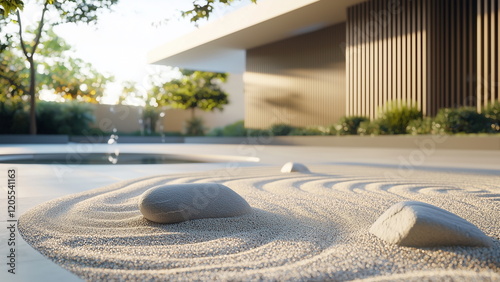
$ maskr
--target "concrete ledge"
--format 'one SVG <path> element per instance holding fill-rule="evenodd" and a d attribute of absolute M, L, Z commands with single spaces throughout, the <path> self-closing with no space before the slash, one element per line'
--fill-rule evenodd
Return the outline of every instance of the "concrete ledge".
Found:
<path fill-rule="evenodd" d="M 276 145 L 272 143 L 275 137 L 269 136 L 264 136 L 260 137 L 184 137 L 184 143 L 189 144 L 244 144 L 265 145 Z"/>
<path fill-rule="evenodd" d="M 487 136 L 469 135 L 458 136 L 444 135 L 422 135 L 414 136 L 408 135 L 386 136 L 270 136 L 248 137 L 195 137 L 167 136 L 162 139 L 160 136 L 120 136 L 117 143 L 136 143 L 140 144 L 149 143 L 159 144 L 166 143 L 207 144 L 238 144 L 263 145 L 319 146 L 330 147 L 398 148 L 423 148 L 475 150 L 500 150 L 500 134 Z M 65 144 L 70 142 L 77 143 L 107 143 L 109 136 L 95 135 L 97 136 L 73 136 L 69 137 L 65 135 L 0 135 L 0 144 Z"/>
<path fill-rule="evenodd" d="M 65 144 L 69 142 L 69 139 L 67 135 L 21 135 L 23 134 L 17 135 L 0 135 L 0 144 Z"/>
<path fill-rule="evenodd" d="M 163 138 L 160 136 L 119 136 L 118 143 L 184 143 L 184 137 L 180 136 L 167 136 Z M 109 136 L 72 136 L 69 138 L 69 142 L 80 143 L 107 143 L 109 139 Z"/>
<path fill-rule="evenodd" d="M 290 145 L 313 146 L 340 147 L 362 147 L 385 148 L 420 148 L 424 147 L 428 148 L 445 149 L 482 150 L 500 150 L 500 135 L 496 136 L 475 136 L 425 135 L 414 136 L 406 135 L 398 135 L 396 136 L 273 136 L 251 137 L 185 137 L 185 143 L 198 144 L 245 144 L 268 145 Z"/>

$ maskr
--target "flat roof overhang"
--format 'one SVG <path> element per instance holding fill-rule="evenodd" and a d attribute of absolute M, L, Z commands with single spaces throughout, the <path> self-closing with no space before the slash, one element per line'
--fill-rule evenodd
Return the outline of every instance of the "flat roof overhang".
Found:
<path fill-rule="evenodd" d="M 367 0 L 258 0 L 258 4 L 252 4 L 229 14 L 220 19 L 202 26 L 197 30 L 157 48 L 148 53 L 148 59 L 149 63 L 173 66 L 184 68 L 209 71 L 232 72 L 243 73 L 245 69 L 245 51 L 249 49 L 319 29 L 346 21 L 346 8 Z"/>

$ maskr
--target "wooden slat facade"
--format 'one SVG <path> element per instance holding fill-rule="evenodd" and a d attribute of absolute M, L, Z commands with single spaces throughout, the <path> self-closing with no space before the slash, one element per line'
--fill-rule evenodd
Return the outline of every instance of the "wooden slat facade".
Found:
<path fill-rule="evenodd" d="M 357 33 L 358 37 L 347 37 L 347 52 L 359 60 L 347 60 L 347 81 L 350 86 L 347 90 L 347 114 L 367 116 L 374 119 L 382 107 L 391 101 L 397 100 L 416 105 L 425 115 L 435 115 L 439 109 L 445 107 L 476 106 L 479 110 L 489 103 L 500 100 L 499 86 L 500 76 L 499 64 L 500 60 L 499 31 L 500 27 L 499 0 L 404 0 L 396 1 L 372 0 L 349 8 L 347 15 L 347 34 Z M 370 46 L 369 52 L 365 51 L 366 46 Z"/>

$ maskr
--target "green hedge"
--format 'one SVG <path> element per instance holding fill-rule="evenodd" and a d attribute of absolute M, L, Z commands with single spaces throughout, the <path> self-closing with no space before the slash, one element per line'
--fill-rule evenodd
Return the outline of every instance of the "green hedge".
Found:
<path fill-rule="evenodd" d="M 418 110 L 416 106 L 409 106 L 401 102 L 396 101 L 387 105 L 386 109 L 381 113 L 379 118 L 374 121 L 379 130 L 380 134 L 406 134 L 409 123 L 414 120 L 422 119 L 423 116 L 420 110 Z"/>
<path fill-rule="evenodd" d="M 500 133 L 500 101 L 492 104 L 485 108 L 482 113 L 477 113 L 475 109 L 465 107 L 453 109 L 441 109 L 438 113 L 435 118 L 427 117 L 423 117 L 422 113 L 414 106 L 408 106 L 403 102 L 396 101 L 386 106 L 384 111 L 380 113 L 379 118 L 371 121 L 366 117 L 360 116 L 342 117 L 337 124 L 326 127 L 319 126 L 313 127 L 296 127 L 286 124 L 277 124 L 272 126 L 268 129 L 248 129 L 244 127 L 244 121 L 239 121 L 222 128 L 217 128 L 211 131 L 210 136 L 251 136 L 268 135 L 280 136 L 291 135 L 296 136 L 319 135 L 377 135 L 400 134 L 445 134 L 468 133 Z"/>
<path fill-rule="evenodd" d="M 433 128 L 436 133 L 447 133 L 451 134 L 462 133 L 492 133 L 492 125 L 491 127 L 492 120 L 487 117 L 483 114 L 477 112 L 475 108 L 467 107 L 461 107 L 463 108 L 449 109 L 447 108 L 439 110 L 434 120 Z"/>
<path fill-rule="evenodd" d="M 4 101 L 0 101 L 0 134 L 23 134 L 29 132 L 29 119 L 28 110 L 26 107 L 26 103 L 19 98 L 15 98 Z"/>
<path fill-rule="evenodd" d="M 37 130 L 37 134 L 55 134 L 78 135 L 82 135 L 90 129 L 90 125 L 95 119 L 93 112 L 92 105 L 84 103 L 75 102 L 57 103 L 53 102 L 39 101 L 36 106 Z M 28 103 L 19 99 L 12 99 L 0 102 L 0 134 L 29 134 L 29 107 Z"/>
<path fill-rule="evenodd" d="M 484 110 L 483 113 L 486 117 L 490 119 L 491 123 L 491 129 L 493 132 L 500 133 L 500 102 L 496 102 L 487 106 Z"/>
<path fill-rule="evenodd" d="M 342 117 L 337 124 L 333 126 L 335 130 L 334 134 L 339 135 L 353 135 L 357 134 L 361 123 L 369 121 L 369 118 L 361 116 L 352 116 L 350 117 Z"/>

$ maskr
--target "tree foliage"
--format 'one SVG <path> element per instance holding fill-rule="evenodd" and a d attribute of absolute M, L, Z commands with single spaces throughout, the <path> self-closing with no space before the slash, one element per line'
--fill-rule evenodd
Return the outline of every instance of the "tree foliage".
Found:
<path fill-rule="evenodd" d="M 212 13 L 217 3 L 225 4 L 226 5 L 230 5 L 235 0 L 202 0 L 196 1 L 193 2 L 193 9 L 188 10 L 182 12 L 182 16 L 190 18 L 190 22 L 197 22 L 202 19 L 208 19 Z M 255 4 L 258 0 L 250 0 Z"/>
<path fill-rule="evenodd" d="M 224 106 L 229 103 L 227 94 L 220 88 L 220 83 L 227 81 L 227 74 L 223 73 L 206 72 L 200 71 L 181 70 L 182 77 L 160 85 L 154 85 L 151 90 L 151 94 L 159 104 L 181 109 L 190 109 L 192 112 L 192 117 L 194 117 L 194 110 L 197 108 L 206 111 L 212 111 L 216 109 L 222 110 Z"/>
<path fill-rule="evenodd" d="M 36 82 L 35 91 L 45 90 L 61 96 L 66 100 L 78 100 L 92 103 L 96 103 L 103 94 L 107 82 L 112 81 L 112 77 L 105 76 L 93 69 L 91 65 L 78 58 L 74 58 L 70 52 L 71 47 L 50 28 L 43 33 L 40 45 L 42 48 L 38 49 L 37 54 L 38 63 L 36 73 Z M 22 56 L 20 47 L 15 44 L 0 54 L 0 95 L 8 97 L 20 96 L 24 96 L 29 94 L 25 86 L 29 84 L 29 71 L 25 66 L 25 60 Z M 28 34 L 34 33 L 34 30 L 28 30 Z M 31 48 L 30 44 L 26 45 Z"/>
<path fill-rule="evenodd" d="M 20 9 L 22 10 L 24 6 L 24 2 L 20 0 L 1 0 L 0 3 L 1 7 L 0 9 L 0 13 L 5 17 L 14 12 L 18 9 Z"/>

